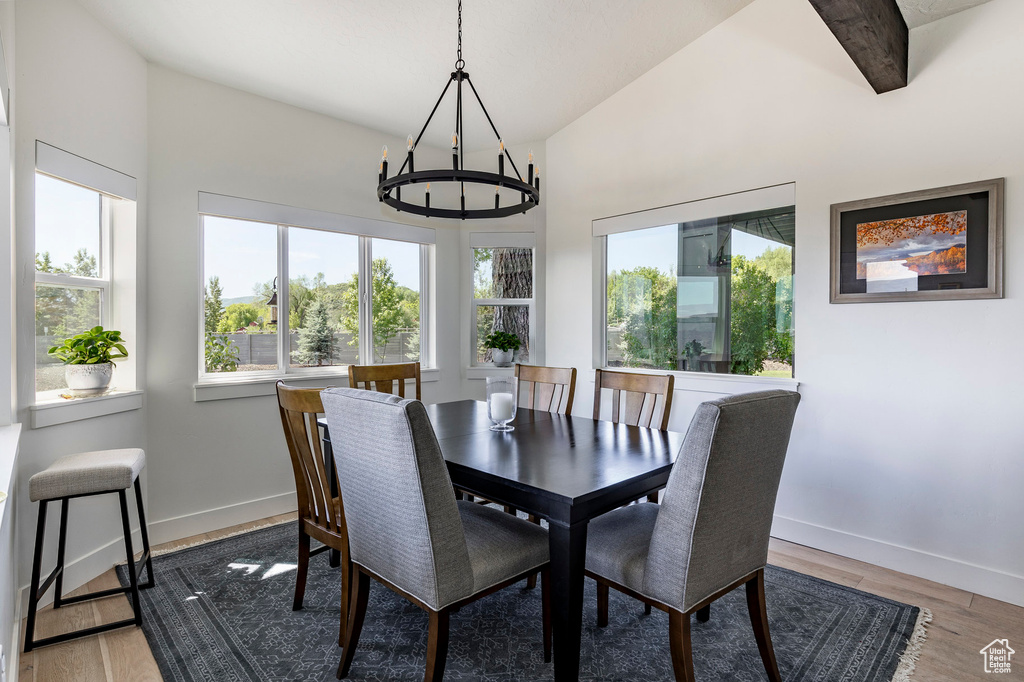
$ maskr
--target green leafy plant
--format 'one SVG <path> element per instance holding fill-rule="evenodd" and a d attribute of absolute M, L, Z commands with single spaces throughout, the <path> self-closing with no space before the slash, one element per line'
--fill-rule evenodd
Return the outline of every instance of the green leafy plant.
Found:
<path fill-rule="evenodd" d="M 237 371 L 239 349 L 227 337 L 208 334 L 205 341 L 205 367 L 207 372 L 232 372 Z"/>
<path fill-rule="evenodd" d="M 121 332 L 113 330 L 104 330 L 102 326 L 97 326 L 87 331 L 64 340 L 62 344 L 49 348 L 47 353 L 56 357 L 66 364 L 74 365 L 79 364 L 88 364 L 113 363 L 114 360 L 128 357 L 128 352 L 121 337 Z"/>
<path fill-rule="evenodd" d="M 684 354 L 687 356 L 698 356 L 704 353 L 705 349 L 702 343 L 695 339 L 694 339 L 684 344 Z"/>
<path fill-rule="evenodd" d="M 484 339 L 484 343 L 485 347 L 492 348 L 503 351 L 516 350 L 520 348 L 521 342 L 517 335 L 510 333 L 499 331 L 494 331 Z"/>

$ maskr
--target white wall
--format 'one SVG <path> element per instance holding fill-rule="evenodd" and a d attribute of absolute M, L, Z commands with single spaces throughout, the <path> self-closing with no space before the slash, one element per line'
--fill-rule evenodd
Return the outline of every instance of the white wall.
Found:
<path fill-rule="evenodd" d="M 17 319 L 23 321 L 17 328 L 17 420 L 27 424 L 27 407 L 34 401 L 34 189 L 35 143 L 38 139 L 138 179 L 139 238 L 137 272 L 145 273 L 146 151 L 146 63 L 139 55 L 98 23 L 73 0 L 19 0 L 14 8 L 17 51 L 14 82 L 15 187 Z M 19 557 L 21 584 L 28 583 L 37 506 L 27 500 L 27 478 L 61 456 L 80 451 L 118 447 L 146 447 L 144 410 L 23 432 L 19 462 Z M 73 501 L 68 542 L 68 571 L 65 585 L 70 589 L 104 571 L 123 554 L 118 507 L 115 498 L 103 497 Z M 141 321 L 129 345 L 138 369 L 138 383 L 144 387 L 145 327 L 144 307 L 145 281 L 137 282 L 137 319 Z M 56 523 L 50 523 L 52 534 L 45 560 L 51 562 L 56 552 Z"/>
<path fill-rule="evenodd" d="M 423 383 L 423 399 L 428 402 L 461 398 L 459 318 L 459 224 L 400 215 L 375 200 L 377 161 L 383 141 L 399 147 L 401 139 L 152 65 L 149 71 L 150 265 L 148 273 L 150 310 L 148 407 L 151 527 L 155 541 L 173 539 L 295 508 L 293 479 L 274 396 L 255 397 L 195 403 L 192 389 L 197 380 L 199 319 L 198 294 L 200 284 L 197 197 L 199 190 L 361 217 L 416 224 L 436 228 L 436 346 L 440 381 Z"/>
<path fill-rule="evenodd" d="M 592 368 L 592 297 L 567 283 L 592 281 L 591 221 L 596 218 L 791 181 L 798 188 L 795 293 L 797 378 L 803 395 L 777 507 L 776 535 L 1024 605 L 1024 515 L 1021 400 L 1024 366 L 1017 356 L 1024 330 L 1024 227 L 1024 130 L 1019 121 L 1024 102 L 1023 2 L 999 0 L 912 31 L 910 87 L 881 96 L 874 94 L 807 0 L 758 0 L 548 139 L 547 260 L 547 362 Z M 985 301 L 829 305 L 829 207 L 831 203 L 1006 176 L 1006 299 Z M 688 392 L 693 380 L 683 379 L 672 426 L 685 429 L 695 403 L 714 394 Z M 577 413 L 589 414 L 591 395 L 584 382 L 577 394 Z"/>

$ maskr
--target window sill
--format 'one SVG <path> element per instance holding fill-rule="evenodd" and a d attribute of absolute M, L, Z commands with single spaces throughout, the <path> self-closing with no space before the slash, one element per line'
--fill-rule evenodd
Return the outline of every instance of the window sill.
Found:
<path fill-rule="evenodd" d="M 268 396 L 276 395 L 276 382 L 283 379 L 287 384 L 301 387 L 348 386 L 347 371 L 315 374 L 290 374 L 284 375 L 277 373 L 267 376 L 256 377 L 250 376 L 239 379 L 221 379 L 200 381 L 194 385 L 194 401 L 198 402 Z M 435 368 L 423 368 L 421 372 L 421 383 L 440 381 L 440 370 Z"/>
<path fill-rule="evenodd" d="M 106 395 L 87 398 L 45 400 L 29 406 L 31 418 L 31 428 L 35 429 L 140 409 L 143 405 L 143 391 L 137 390 L 126 391 L 118 390 Z"/>
<path fill-rule="evenodd" d="M 466 378 L 470 380 L 483 380 L 489 377 L 504 376 L 512 376 L 514 372 L 514 366 L 506 367 L 498 367 L 494 365 L 479 365 L 466 368 Z"/>
<path fill-rule="evenodd" d="M 674 390 L 707 393 L 716 393 L 725 395 L 760 390 L 784 389 L 796 391 L 801 383 L 796 378 L 772 377 L 678 371 L 663 372 L 634 368 L 605 367 L 606 370 L 651 374 L 670 374 L 675 377 Z"/>

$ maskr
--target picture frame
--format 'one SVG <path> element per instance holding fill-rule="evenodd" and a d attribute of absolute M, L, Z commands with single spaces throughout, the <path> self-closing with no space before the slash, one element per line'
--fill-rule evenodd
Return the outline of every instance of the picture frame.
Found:
<path fill-rule="evenodd" d="M 1003 205 L 1005 178 L 988 180 L 831 205 L 830 274 L 830 303 L 852 303 L 1003 298 Z"/>

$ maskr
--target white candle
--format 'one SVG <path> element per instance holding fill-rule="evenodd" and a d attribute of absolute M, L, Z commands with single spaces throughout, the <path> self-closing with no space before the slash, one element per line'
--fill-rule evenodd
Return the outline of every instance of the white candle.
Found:
<path fill-rule="evenodd" d="M 491 395 L 491 417 L 493 421 L 500 422 L 511 420 L 513 418 L 515 403 L 515 397 L 510 393 L 495 393 Z"/>

